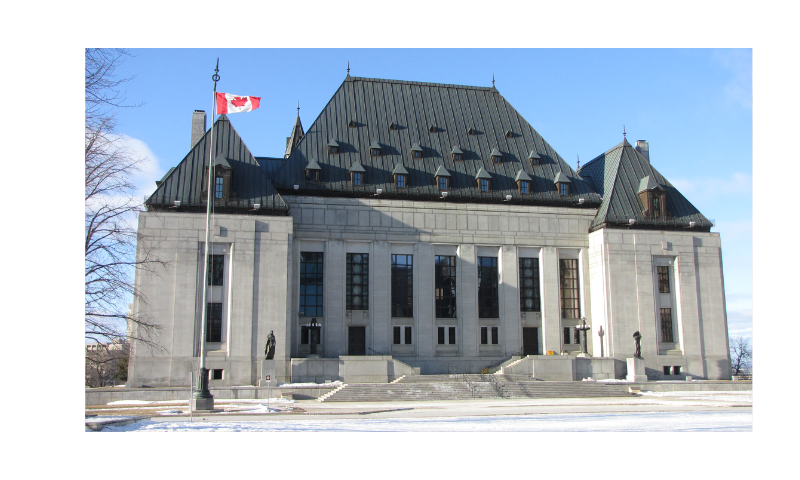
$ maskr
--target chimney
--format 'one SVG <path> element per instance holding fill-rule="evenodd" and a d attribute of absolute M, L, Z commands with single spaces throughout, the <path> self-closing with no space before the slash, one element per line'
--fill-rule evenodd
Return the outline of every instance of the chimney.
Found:
<path fill-rule="evenodd" d="M 190 148 L 193 148 L 200 139 L 206 132 L 206 113 L 202 110 L 195 110 L 192 116 L 191 143 Z"/>
<path fill-rule="evenodd" d="M 635 150 L 639 152 L 648 162 L 650 162 L 649 153 L 649 143 L 645 140 L 637 140 L 635 147 Z"/>

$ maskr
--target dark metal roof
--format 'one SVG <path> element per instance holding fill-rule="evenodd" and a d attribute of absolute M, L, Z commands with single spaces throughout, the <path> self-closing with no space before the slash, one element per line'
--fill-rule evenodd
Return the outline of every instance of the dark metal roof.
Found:
<path fill-rule="evenodd" d="M 565 175 L 561 172 L 558 172 L 555 177 L 553 181 L 555 183 L 571 183 L 570 179 Z"/>
<path fill-rule="evenodd" d="M 214 125 L 215 163 L 227 163 L 233 171 L 231 187 L 231 193 L 237 197 L 233 199 L 215 201 L 215 209 L 225 209 L 239 213 L 249 212 L 255 203 L 262 205 L 257 214 L 286 213 L 288 207 L 276 190 L 264 171 L 244 143 L 225 115 L 220 115 Z M 208 154 L 211 129 L 209 129 L 184 158 L 163 180 L 156 190 L 145 203 L 149 210 L 172 207 L 175 200 L 181 200 L 181 209 L 200 209 L 205 210 L 207 202 L 206 196 L 202 194 L 204 168 L 208 169 Z"/>
<path fill-rule="evenodd" d="M 648 175 L 641 179 L 639 185 L 639 187 L 636 193 L 640 193 L 644 191 L 655 189 L 663 189 L 653 178 L 652 176 Z"/>
<path fill-rule="evenodd" d="M 492 177 L 482 166 L 477 173 L 475 177 L 477 179 L 479 178 L 492 179 Z"/>
<path fill-rule="evenodd" d="M 397 164 L 393 170 L 392 173 L 394 175 L 407 175 L 409 174 L 402 164 Z"/>
<path fill-rule="evenodd" d="M 304 135 L 303 129 L 299 114 L 299 106 L 295 124 L 293 127 L 290 137 L 287 137 L 287 143 L 286 148 L 285 157 L 288 157 L 293 149 L 297 146 L 302 139 Z"/>
<path fill-rule="evenodd" d="M 591 177 L 593 184 L 603 199 L 597 214 L 590 227 L 590 232 L 606 226 L 613 227 L 627 227 L 629 219 L 636 219 L 635 228 L 657 228 L 663 230 L 687 228 L 690 221 L 696 222 L 694 228 L 699 231 L 709 231 L 712 223 L 704 216 L 641 155 L 631 144 L 624 141 L 586 164 L 582 167 L 580 175 L 584 177 Z M 642 205 L 637 193 L 641 182 L 648 175 L 656 185 L 662 185 L 666 190 L 666 207 L 672 217 L 665 220 L 644 218 Z"/>
<path fill-rule="evenodd" d="M 442 176 L 443 177 L 450 177 L 451 175 L 447 169 L 442 165 L 440 165 L 435 172 L 434 175 L 436 177 Z"/>
<path fill-rule="evenodd" d="M 494 88 L 348 77 L 337 90 L 274 179 L 277 189 L 289 192 L 297 184 L 301 193 L 312 195 L 369 196 L 380 187 L 386 196 L 396 193 L 410 199 L 427 199 L 440 197 L 434 171 L 442 164 L 451 174 L 449 201 L 475 201 L 502 202 L 507 194 L 524 203 L 576 206 L 578 196 L 587 199 L 583 207 L 598 207 L 600 199 L 591 186 L 582 180 L 560 156 Z M 409 162 L 407 188 L 395 189 L 392 174 L 394 166 L 408 159 L 408 153 L 415 142 L 424 150 L 422 158 Z M 306 183 L 304 169 L 310 158 L 316 159 L 322 168 L 320 183 Z M 559 196 L 552 182 L 558 172 L 571 178 L 572 188 L 569 196 Z M 492 193 L 481 193 L 474 180 L 481 167 L 493 177 Z M 514 178 L 521 168 L 531 177 L 531 194 L 520 195 Z M 359 161 L 365 172 L 363 186 L 352 186 L 348 171 Z M 326 146 L 331 139 L 340 144 L 338 155 L 329 155 Z M 370 157 L 369 150 L 371 142 L 377 142 L 381 149 L 381 156 Z M 543 159 L 534 167 L 528 160 L 531 150 Z M 457 146 L 463 151 L 462 160 L 454 161 L 450 154 Z M 503 160 L 494 164 L 490 158 L 494 147 Z M 435 133 L 428 132 L 429 125 L 437 126 Z M 510 139 L 504 135 L 509 129 L 514 132 Z M 388 129 L 392 122 L 398 126 L 397 130 Z M 350 120 L 354 120 L 355 128 L 347 127 Z M 471 129 L 475 129 L 475 136 L 465 133 Z"/>
<path fill-rule="evenodd" d="M 254 157 L 266 175 L 271 181 L 274 176 L 284 164 L 287 158 L 256 157 Z"/>
<path fill-rule="evenodd" d="M 522 169 L 520 169 L 515 177 L 515 182 L 522 180 L 525 181 L 530 181 L 532 180 L 530 176 Z"/>
<path fill-rule="evenodd" d="M 312 158 L 308 163 L 305 168 L 307 170 L 321 170 L 321 168 L 314 158 Z"/>

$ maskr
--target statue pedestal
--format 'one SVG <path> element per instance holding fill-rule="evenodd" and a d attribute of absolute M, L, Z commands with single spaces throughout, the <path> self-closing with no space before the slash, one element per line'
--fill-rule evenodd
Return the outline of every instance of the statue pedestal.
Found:
<path fill-rule="evenodd" d="M 588 353 L 579 353 L 577 356 L 577 357 L 582 358 L 592 358 L 592 355 Z"/>
<path fill-rule="evenodd" d="M 627 358 L 627 373 L 626 380 L 634 382 L 647 382 L 647 377 L 645 371 L 645 362 L 643 359 L 635 358 Z"/>
<path fill-rule="evenodd" d="M 275 359 L 270 360 L 262 360 L 260 364 L 259 373 L 259 379 L 258 386 L 268 386 L 269 381 L 266 381 L 266 376 L 269 375 L 271 379 L 271 386 L 277 386 L 277 379 L 275 375 L 276 371 Z"/>

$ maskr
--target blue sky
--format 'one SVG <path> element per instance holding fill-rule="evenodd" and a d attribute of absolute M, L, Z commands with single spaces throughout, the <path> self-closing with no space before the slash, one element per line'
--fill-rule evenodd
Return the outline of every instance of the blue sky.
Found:
<path fill-rule="evenodd" d="M 126 86 L 128 103 L 143 105 L 119 111 L 120 131 L 129 137 L 132 146 L 151 159 L 139 179 L 141 196 L 153 192 L 156 180 L 185 156 L 189 149 L 191 115 L 194 109 L 212 110 L 212 74 L 217 57 L 221 58 L 218 91 L 263 97 L 258 110 L 229 117 L 254 155 L 281 157 L 295 118 L 298 101 L 303 125 L 308 128 L 345 78 L 348 60 L 353 76 L 471 85 L 490 86 L 494 74 L 498 90 L 573 167 L 579 155 L 582 165 L 621 141 L 624 124 L 630 141 L 648 140 L 652 164 L 706 216 L 715 220 L 722 239 L 729 328 L 731 335 L 752 336 L 752 181 L 753 167 L 752 51 L 748 49 L 132 49 L 133 57 L 126 60 L 119 72 L 123 76 L 136 76 Z"/>

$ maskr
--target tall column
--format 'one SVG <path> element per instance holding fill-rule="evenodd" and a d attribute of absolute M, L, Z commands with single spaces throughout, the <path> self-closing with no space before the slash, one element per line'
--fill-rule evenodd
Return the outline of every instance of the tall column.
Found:
<path fill-rule="evenodd" d="M 561 338 L 559 276 L 558 253 L 556 247 L 543 247 L 541 251 L 540 268 L 540 273 L 543 279 L 541 296 L 542 316 L 542 324 L 543 354 L 552 349 L 558 355 L 562 349 Z"/>
<path fill-rule="evenodd" d="M 474 245 L 460 245 L 457 269 L 457 310 L 462 329 L 462 356 L 466 357 L 473 356 L 478 356 L 479 333 L 478 316 L 477 282 L 476 250 Z"/>
<path fill-rule="evenodd" d="M 436 333 L 434 327 L 435 310 L 434 305 L 434 278 L 435 274 L 433 245 L 429 243 L 417 243 L 414 261 L 414 273 L 415 277 L 414 288 L 415 316 L 417 327 L 416 339 L 418 356 L 435 356 Z"/>
<path fill-rule="evenodd" d="M 501 327 L 503 328 L 505 341 L 503 347 L 504 355 L 521 355 L 521 338 L 522 332 L 520 322 L 520 307 L 518 261 L 517 247 L 512 245 L 502 246 L 501 255 L 501 279 L 500 290 L 502 295 L 501 300 L 504 306 Z"/>
<path fill-rule="evenodd" d="M 340 240 L 328 240 L 326 243 L 324 265 L 325 301 L 323 333 L 325 358 L 333 358 L 346 354 L 345 341 L 345 320 L 344 309 L 346 281 L 346 266 L 345 243 Z"/>

